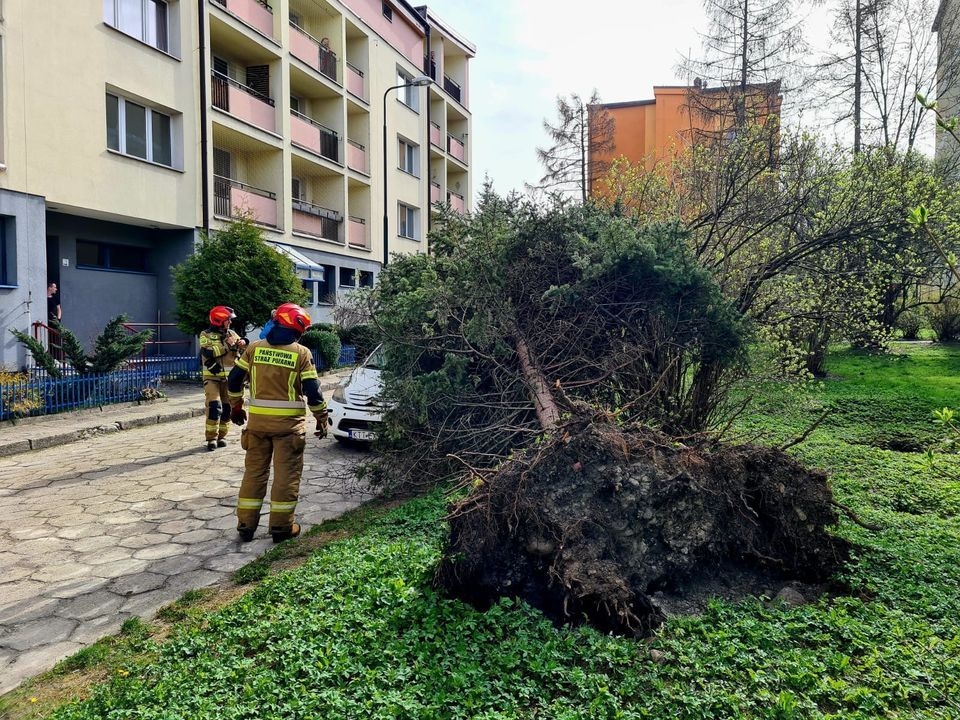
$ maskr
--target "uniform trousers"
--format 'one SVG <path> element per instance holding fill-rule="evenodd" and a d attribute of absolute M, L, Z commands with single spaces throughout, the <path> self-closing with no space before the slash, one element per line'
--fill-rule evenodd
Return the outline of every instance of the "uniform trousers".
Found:
<path fill-rule="evenodd" d="M 246 451 L 244 473 L 239 493 L 237 508 L 238 530 L 255 529 L 259 522 L 260 512 L 266 493 L 272 459 L 274 473 L 270 497 L 270 533 L 291 531 L 299 493 L 306 439 L 305 430 L 297 431 L 265 432 L 245 429 L 241 443 Z"/>
<path fill-rule="evenodd" d="M 225 438 L 228 433 L 230 422 L 231 409 L 226 378 L 221 380 L 205 379 L 203 382 L 205 399 L 207 410 L 205 428 L 205 441 L 210 442 Z"/>

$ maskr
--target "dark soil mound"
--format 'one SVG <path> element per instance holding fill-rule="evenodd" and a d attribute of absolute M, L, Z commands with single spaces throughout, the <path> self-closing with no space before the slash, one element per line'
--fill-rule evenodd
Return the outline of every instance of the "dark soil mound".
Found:
<path fill-rule="evenodd" d="M 684 446 L 649 430 L 622 433 L 611 427 L 592 425 L 576 435 L 560 437 L 505 464 L 465 499 L 451 508 L 449 545 L 437 571 L 437 584 L 450 594 L 484 609 L 501 596 L 520 597 L 558 622 L 588 622 L 602 630 L 631 635 L 647 634 L 665 619 L 657 598 L 695 584 L 702 577 L 715 586 L 719 571 L 751 576 L 749 587 L 767 587 L 790 580 L 816 584 L 829 578 L 848 555 L 849 546 L 826 530 L 837 522 L 825 473 L 805 468 L 780 450 L 755 446 Z"/>

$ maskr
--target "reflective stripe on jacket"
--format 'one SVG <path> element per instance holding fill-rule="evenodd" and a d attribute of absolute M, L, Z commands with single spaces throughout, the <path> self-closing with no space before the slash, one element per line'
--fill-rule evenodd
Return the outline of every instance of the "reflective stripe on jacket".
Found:
<path fill-rule="evenodd" d="M 274 346 L 262 339 L 250 344 L 242 356 L 237 360 L 234 375 L 240 370 L 249 377 L 250 395 L 248 428 L 253 431 L 271 432 L 300 431 L 304 429 L 307 409 L 305 402 L 303 383 L 306 379 L 316 381 L 318 377 L 309 349 L 297 343 L 281 346 Z M 243 397 L 243 387 L 230 382 L 230 394 L 232 402 Z"/>

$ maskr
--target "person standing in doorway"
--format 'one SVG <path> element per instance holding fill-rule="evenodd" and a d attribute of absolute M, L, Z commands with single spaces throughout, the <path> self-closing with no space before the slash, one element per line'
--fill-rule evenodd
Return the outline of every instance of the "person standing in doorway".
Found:
<path fill-rule="evenodd" d="M 48 283 L 47 292 L 47 310 L 48 314 L 47 323 L 49 327 L 48 331 L 48 350 L 53 357 L 58 361 L 62 361 L 62 347 L 60 341 L 60 324 L 62 320 L 62 311 L 60 301 L 60 296 L 57 283 L 52 281 Z"/>
<path fill-rule="evenodd" d="M 286 302 L 277 308 L 272 319 L 274 324 L 264 340 L 253 341 L 237 361 L 228 378 L 229 396 L 232 404 L 231 421 L 242 426 L 247 420 L 247 412 L 244 408 L 244 385 L 249 378 L 250 390 L 249 423 L 241 434 L 241 446 L 246 452 L 244 473 L 237 500 L 237 529 L 241 541 L 248 542 L 253 539 L 266 493 L 272 460 L 274 471 L 270 502 L 269 531 L 275 543 L 298 536 L 302 528 L 293 519 L 298 500 L 306 441 L 306 415 L 308 408 L 316 420 L 316 436 L 325 437 L 327 433 L 327 407 L 320 390 L 318 374 L 313 364 L 310 350 L 297 342 L 312 322 L 302 306 Z"/>

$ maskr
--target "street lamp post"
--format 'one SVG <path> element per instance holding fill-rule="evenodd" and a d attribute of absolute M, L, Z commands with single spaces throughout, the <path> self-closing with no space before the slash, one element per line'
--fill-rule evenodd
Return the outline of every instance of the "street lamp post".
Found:
<path fill-rule="evenodd" d="M 415 77 L 411 81 L 390 87 L 385 90 L 383 96 L 383 216 L 383 267 L 387 266 L 389 258 L 388 203 L 388 174 L 387 157 L 388 153 L 387 136 L 387 96 L 391 91 L 407 87 L 422 87 L 430 84 L 434 81 L 428 76 L 423 75 Z"/>

